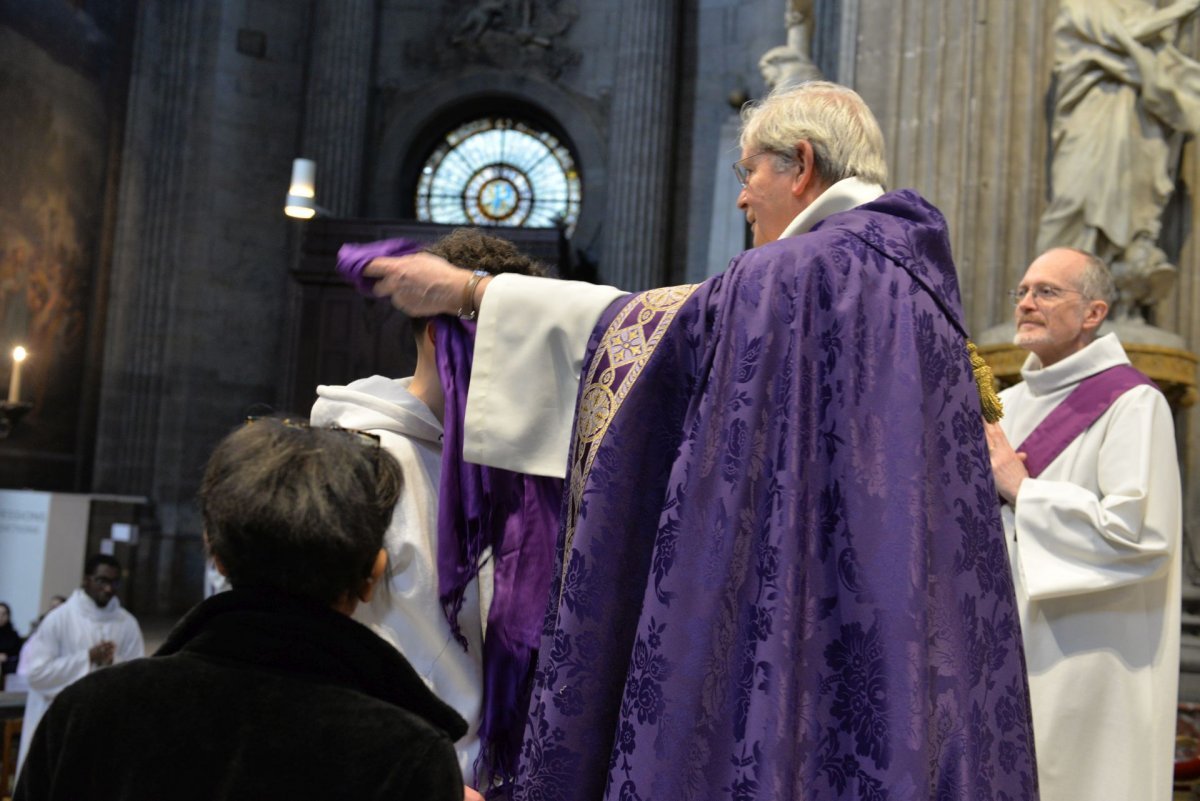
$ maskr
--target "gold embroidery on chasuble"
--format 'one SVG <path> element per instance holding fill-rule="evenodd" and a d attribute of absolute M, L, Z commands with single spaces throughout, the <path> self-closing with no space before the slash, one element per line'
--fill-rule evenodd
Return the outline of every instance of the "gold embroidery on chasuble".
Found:
<path fill-rule="evenodd" d="M 693 284 L 653 290 L 634 295 L 618 313 L 606 330 L 584 374 L 572 462 L 570 467 L 567 524 L 564 547 L 563 577 L 569 560 L 583 491 L 597 450 L 617 413 L 682 306 L 699 285 Z"/>

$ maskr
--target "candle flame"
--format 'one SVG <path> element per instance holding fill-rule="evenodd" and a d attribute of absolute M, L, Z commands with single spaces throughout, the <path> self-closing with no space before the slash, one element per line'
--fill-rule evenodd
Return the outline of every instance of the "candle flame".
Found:
<path fill-rule="evenodd" d="M 12 353 L 12 357 L 15 362 L 23 362 L 26 358 L 28 354 L 25 348 L 21 346 L 17 346 Z"/>

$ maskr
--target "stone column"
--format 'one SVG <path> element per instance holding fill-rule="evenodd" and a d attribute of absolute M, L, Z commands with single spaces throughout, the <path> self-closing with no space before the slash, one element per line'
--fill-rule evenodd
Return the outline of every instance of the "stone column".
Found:
<path fill-rule="evenodd" d="M 211 71 L 203 46 L 210 24 L 203 0 L 146 3 L 141 15 L 130 86 L 129 108 L 111 281 L 97 440 L 94 486 L 101 491 L 151 495 L 156 487 L 162 403 L 166 385 L 173 299 L 188 215 L 194 212 L 189 203 L 194 165 L 185 149 L 203 76 Z"/>
<path fill-rule="evenodd" d="M 240 0 L 147 0 L 140 4 L 129 93 L 106 316 L 96 322 L 105 332 L 93 487 L 94 491 L 149 497 L 160 533 L 152 554 L 159 564 L 150 598 L 175 599 L 181 609 L 199 597 L 201 571 L 187 561 L 198 555 L 202 523 L 193 500 L 204 464 L 215 443 L 252 408 L 273 404 L 283 340 L 282 309 L 287 287 L 285 256 L 289 222 L 281 214 L 280 202 L 301 124 L 300 111 L 306 89 L 301 55 L 308 40 L 308 4 L 286 4 L 250 9 Z M 242 27 L 264 33 L 266 50 L 258 56 L 233 47 Z M 174 578 L 196 577 L 191 586 Z"/>
<path fill-rule="evenodd" d="M 1047 123 L 1046 100 L 1052 76 L 1052 33 L 1057 1 L 1035 0 L 1021 4 L 1019 13 L 1001 0 L 982 0 L 973 3 L 914 0 L 861 0 L 843 9 L 843 33 L 838 76 L 859 91 L 877 116 L 884 134 L 890 168 L 889 187 L 915 187 L 947 216 L 969 330 L 976 335 L 997 321 L 1011 318 L 1011 306 L 1005 292 L 1015 286 L 1035 252 L 1037 222 L 1046 194 Z"/>
<path fill-rule="evenodd" d="M 604 222 L 605 238 L 600 272 L 603 281 L 634 292 L 660 285 L 664 279 L 670 234 L 670 194 L 677 55 L 678 0 L 622 0 L 619 7 L 617 70 L 609 127 L 607 204 Z"/>
<path fill-rule="evenodd" d="M 297 154 L 317 162 L 317 203 L 336 216 L 354 217 L 360 212 L 364 156 L 366 143 L 369 94 L 376 24 L 376 0 L 317 0 L 313 8 L 312 31 L 301 152 Z"/>

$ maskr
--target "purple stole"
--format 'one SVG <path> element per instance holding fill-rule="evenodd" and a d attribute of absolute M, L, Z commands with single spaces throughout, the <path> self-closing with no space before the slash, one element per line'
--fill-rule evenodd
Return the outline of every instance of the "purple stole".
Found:
<path fill-rule="evenodd" d="M 463 424 L 473 353 L 475 324 L 444 315 L 430 319 L 438 335 L 437 365 L 445 396 L 443 449 L 438 518 L 437 573 L 439 598 L 455 639 L 464 650 L 468 647 L 458 621 L 467 585 L 477 577 L 485 551 L 490 546 L 494 572 L 494 590 L 482 655 L 484 692 L 479 733 L 481 748 L 472 785 L 483 775 L 508 783 L 515 774 L 522 737 L 532 671 L 537 655 L 554 565 L 555 547 L 563 484 L 560 479 L 528 475 L 467 463 L 463 458 Z M 374 258 L 404 256 L 423 250 L 424 243 L 401 238 L 362 244 L 346 243 L 339 249 L 337 269 L 342 278 L 369 297 L 376 280 L 362 273 Z"/>
<path fill-rule="evenodd" d="M 532 675 L 537 656 L 554 567 L 555 547 L 563 488 L 562 479 L 522 474 L 466 462 L 463 457 L 464 421 L 476 325 L 445 315 L 431 319 L 438 335 L 437 364 L 445 395 L 443 455 L 439 496 L 437 568 L 439 596 L 453 633 L 465 650 L 467 644 L 458 622 L 466 587 L 478 574 L 485 549 L 490 546 L 494 572 L 493 596 L 483 648 L 483 699 L 480 727 L 481 752 L 475 766 L 475 784 L 483 775 L 508 783 L 515 776 Z"/>
<path fill-rule="evenodd" d="M 1037 478 L 1067 446 L 1104 414 L 1114 401 L 1128 390 L 1140 385 L 1156 386 L 1152 380 L 1131 365 L 1126 364 L 1112 367 L 1083 379 L 1073 391 L 1043 419 L 1016 450 L 1026 454 L 1025 466 L 1030 477 Z"/>

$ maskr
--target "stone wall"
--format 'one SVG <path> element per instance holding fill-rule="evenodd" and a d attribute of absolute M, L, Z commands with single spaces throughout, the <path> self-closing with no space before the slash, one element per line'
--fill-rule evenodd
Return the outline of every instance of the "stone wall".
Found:
<path fill-rule="evenodd" d="M 91 378 L 99 362 L 91 333 L 103 327 L 103 303 L 96 303 L 96 290 L 106 282 L 107 196 L 115 185 L 111 142 L 119 141 L 127 60 L 120 24 L 128 15 L 127 4 L 111 3 L 100 17 L 75 13 L 61 3 L 0 6 L 0 166 L 0 323 L 0 400 L 7 398 L 14 346 L 23 345 L 30 354 L 21 371 L 20 400 L 33 405 L 9 439 L 0 440 L 0 486 L 75 491 L 86 487 L 94 410 Z"/>
<path fill-rule="evenodd" d="M 1175 195 L 1164 213 L 1163 248 L 1179 267 L 1177 280 L 1171 296 L 1155 309 L 1154 324 L 1183 336 L 1186 348 L 1194 354 L 1200 354 L 1200 247 L 1195 234 L 1200 230 L 1200 206 L 1195 199 L 1200 188 L 1200 163 L 1194 138 L 1188 138 L 1183 150 L 1180 174 Z M 1184 518 L 1191 551 L 1185 554 L 1185 567 L 1194 585 L 1200 585 L 1200 502 L 1200 404 L 1176 417 L 1177 434 L 1184 471 Z M 1200 59 L 1200 20 L 1193 18 L 1183 27 L 1178 44 L 1191 58 Z"/>
<path fill-rule="evenodd" d="M 160 0 L 142 4 L 131 86 L 118 211 L 95 464 L 94 490 L 148 496 L 156 503 L 164 542 L 159 550 L 160 606 L 177 609 L 199 596 L 198 545 L 202 527 L 193 500 L 204 462 L 213 445 L 252 408 L 274 404 L 283 384 L 289 263 L 293 246 L 290 225 L 280 212 L 292 158 L 296 155 L 305 87 L 304 70 L 309 34 L 306 8 L 286 0 Z"/>
<path fill-rule="evenodd" d="M 619 40 L 615 24 L 615 3 L 581 3 L 571 0 L 533 4 L 538 42 L 525 41 L 519 33 L 524 21 L 503 16 L 481 20 L 478 3 L 429 3 L 422 0 L 382 0 L 379 15 L 379 41 L 367 159 L 366 217 L 393 218 L 412 213 L 411 191 L 421 161 L 434 146 L 437 136 L 473 115 L 491 113 L 550 118 L 571 140 L 584 185 L 580 218 L 575 230 L 574 245 L 594 261 L 602 258 L 607 187 L 611 179 L 608 160 L 609 116 Z"/>

